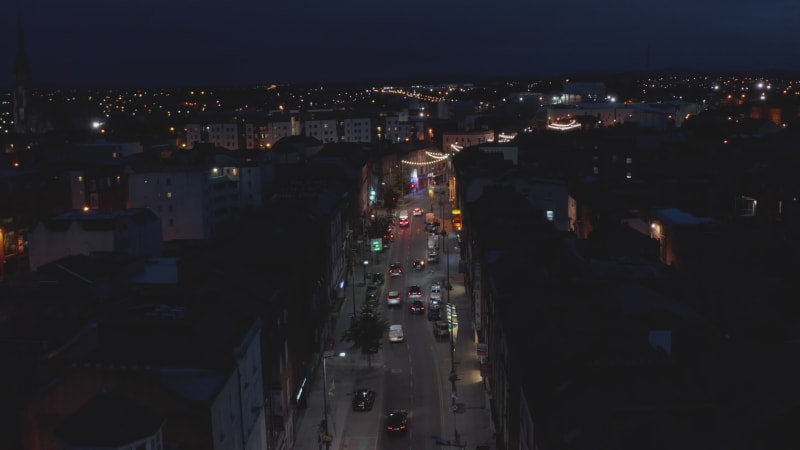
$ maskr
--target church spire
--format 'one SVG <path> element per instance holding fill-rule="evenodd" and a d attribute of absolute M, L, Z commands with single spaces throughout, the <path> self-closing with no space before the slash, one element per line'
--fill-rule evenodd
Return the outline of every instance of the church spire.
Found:
<path fill-rule="evenodd" d="M 22 15 L 20 11 L 18 15 L 17 33 L 17 52 L 13 70 L 15 83 L 13 99 L 14 103 L 14 129 L 16 133 L 24 134 L 31 131 L 32 121 L 30 116 L 31 88 L 32 84 L 30 67 L 24 43 L 24 36 L 22 24 Z"/>
<path fill-rule="evenodd" d="M 19 82 L 19 77 L 23 76 L 29 79 L 30 77 L 30 68 L 28 58 L 25 49 L 24 35 L 22 21 L 22 14 L 18 12 L 17 29 L 17 50 L 14 68 L 15 76 Z"/>

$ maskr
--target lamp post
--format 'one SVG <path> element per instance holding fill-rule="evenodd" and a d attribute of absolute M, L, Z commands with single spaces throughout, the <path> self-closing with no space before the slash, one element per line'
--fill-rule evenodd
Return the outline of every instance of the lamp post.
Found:
<path fill-rule="evenodd" d="M 0 279 L 1 281 L 4 277 L 5 255 L 5 244 L 3 231 L 4 230 L 0 229 Z"/>
<path fill-rule="evenodd" d="M 354 267 L 355 261 L 353 256 L 353 262 L 351 265 L 350 271 L 351 289 L 352 296 L 353 312 L 353 318 L 355 318 L 356 314 L 356 303 L 355 282 L 355 278 Z"/>
<path fill-rule="evenodd" d="M 331 358 L 338 357 L 342 357 L 346 356 L 346 352 L 340 352 L 337 354 L 332 354 L 328 355 L 322 354 L 323 378 L 323 400 L 324 416 L 322 424 L 322 432 L 319 440 L 321 449 L 321 445 L 324 441 L 326 449 L 330 449 L 330 445 L 332 440 L 332 436 L 329 432 L 328 423 L 328 409 L 327 396 L 329 395 L 327 385 L 328 387 L 327 378 L 327 366 L 326 361 Z"/>

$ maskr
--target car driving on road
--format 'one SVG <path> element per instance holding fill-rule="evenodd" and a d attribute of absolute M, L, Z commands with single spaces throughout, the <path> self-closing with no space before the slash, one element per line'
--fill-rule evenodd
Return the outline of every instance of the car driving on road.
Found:
<path fill-rule="evenodd" d="M 406 432 L 408 424 L 408 416 L 407 411 L 403 410 L 392 410 L 387 414 L 386 423 L 386 429 L 389 434 L 401 434 Z"/>
<path fill-rule="evenodd" d="M 401 276 L 403 271 L 402 268 L 402 263 L 398 262 L 392 262 L 389 266 L 389 267 L 388 271 L 390 276 L 394 277 L 397 276 Z"/>
<path fill-rule="evenodd" d="M 400 292 L 395 290 L 396 291 L 389 291 L 387 294 L 386 302 L 387 300 L 387 306 L 399 306 L 401 303 L 401 299 Z"/>
<path fill-rule="evenodd" d="M 398 343 L 404 341 L 404 330 L 402 324 L 394 324 L 389 326 L 389 335 L 388 335 L 390 343 Z"/>

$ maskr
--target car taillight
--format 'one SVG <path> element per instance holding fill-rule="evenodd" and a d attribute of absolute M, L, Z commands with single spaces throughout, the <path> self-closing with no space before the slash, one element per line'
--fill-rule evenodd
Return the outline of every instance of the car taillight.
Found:
<path fill-rule="evenodd" d="M 391 426 L 387 426 L 387 430 L 391 431 L 392 429 L 393 431 L 393 427 Z"/>
<path fill-rule="evenodd" d="M 402 430 L 406 429 L 406 426 L 405 425 L 401 425 L 400 428 Z"/>

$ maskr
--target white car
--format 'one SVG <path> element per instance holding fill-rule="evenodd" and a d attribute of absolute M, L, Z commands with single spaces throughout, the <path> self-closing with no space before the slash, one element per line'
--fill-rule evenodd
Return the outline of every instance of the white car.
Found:
<path fill-rule="evenodd" d="M 404 342 L 404 332 L 402 324 L 393 324 L 395 325 L 390 325 L 389 330 L 389 340 L 391 343 L 398 342 Z"/>
<path fill-rule="evenodd" d="M 387 305 L 390 306 L 397 306 L 401 304 L 401 297 L 399 291 L 394 290 L 396 291 L 389 291 L 387 295 Z"/>
<path fill-rule="evenodd" d="M 438 284 L 434 284 L 433 286 L 432 284 L 430 291 L 430 295 L 429 297 L 431 302 L 441 302 L 442 297 L 441 286 Z"/>

